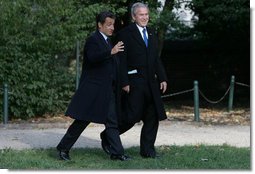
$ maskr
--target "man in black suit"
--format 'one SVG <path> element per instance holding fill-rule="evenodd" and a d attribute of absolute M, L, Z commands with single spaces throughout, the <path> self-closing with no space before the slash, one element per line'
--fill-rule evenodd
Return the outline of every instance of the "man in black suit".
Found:
<path fill-rule="evenodd" d="M 118 33 L 116 40 L 123 41 L 125 47 L 123 52 L 118 53 L 120 60 L 120 76 L 121 86 L 125 94 L 122 98 L 124 108 L 123 109 L 122 121 L 119 124 L 120 135 L 133 127 L 136 122 L 143 121 L 143 126 L 141 131 L 140 144 L 140 155 L 145 158 L 154 158 L 158 156 L 156 153 L 154 146 L 158 130 L 159 120 L 167 119 L 161 97 L 161 92 L 164 93 L 167 88 L 167 79 L 164 68 L 158 54 L 158 44 L 156 35 L 151 28 L 147 26 L 149 19 L 149 10 L 147 5 L 139 2 L 134 4 L 131 9 L 131 13 L 134 23 L 131 24 Z"/>
<path fill-rule="evenodd" d="M 83 67 L 79 87 L 72 99 L 66 111 L 65 115 L 75 119 L 68 129 L 66 133 L 57 146 L 57 151 L 58 149 L 60 159 L 65 160 L 70 160 L 69 152 L 74 143 L 75 143 L 83 131 L 89 124 L 91 122 L 105 124 L 106 129 L 105 134 L 101 137 L 104 143 L 111 145 L 111 149 L 103 149 L 105 150 L 109 150 L 111 160 L 119 160 L 123 161 L 131 159 L 128 156 L 124 155 L 124 150 L 119 136 L 118 125 L 118 119 L 116 111 L 115 89 L 116 79 L 117 81 L 116 68 L 117 58 L 115 54 L 121 51 L 123 51 L 124 47 L 122 42 L 118 42 L 113 48 L 109 42 L 107 37 L 112 36 L 114 30 L 115 16 L 110 12 L 102 12 L 96 17 L 97 31 L 88 38 L 84 47 L 84 56 Z"/>

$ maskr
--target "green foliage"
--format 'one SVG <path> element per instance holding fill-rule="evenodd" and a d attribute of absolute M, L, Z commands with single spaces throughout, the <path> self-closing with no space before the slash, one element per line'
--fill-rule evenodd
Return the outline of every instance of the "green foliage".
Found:
<path fill-rule="evenodd" d="M 13 169 L 27 169 L 32 170 L 37 169 L 50 169 L 89 170 L 103 170 L 116 169 L 120 170 L 135 169 L 150 169 L 165 170 L 188 169 L 235 170 L 251 170 L 251 152 L 249 148 L 240 148 L 225 146 L 209 146 L 200 145 L 196 146 L 160 146 L 156 148 L 161 157 L 157 159 L 145 159 L 140 156 L 138 147 L 129 148 L 124 151 L 132 157 L 132 160 L 126 162 L 120 161 L 112 161 L 102 150 L 97 148 L 73 149 L 70 153 L 72 161 L 66 162 L 58 160 L 56 149 L 19 150 L 5 149 L 1 150 L 0 168 Z"/>
<path fill-rule="evenodd" d="M 62 0 L 0 0 L 0 9 L 1 13 L 0 18 L 0 83 L 1 89 L 4 83 L 8 84 L 10 93 L 9 98 L 9 111 L 10 119 L 15 118 L 20 118 L 25 119 L 46 114 L 53 114 L 64 111 L 75 89 L 75 73 L 73 65 L 73 61 L 75 58 L 75 43 L 80 40 L 81 49 L 86 38 L 96 28 L 95 15 L 102 10 L 112 10 L 117 16 L 117 23 L 116 31 L 129 23 L 130 19 L 128 11 L 130 6 L 136 0 L 68 0 L 70 1 Z M 161 4 L 153 0 L 143 1 L 148 3 L 151 11 L 151 19 L 150 24 L 157 28 L 161 27 L 166 28 L 169 24 L 173 25 L 176 19 L 172 13 L 172 4 L 160 15 L 156 9 Z M 0 99 L 0 107 L 4 104 Z M 0 91 L 0 97 L 2 97 L 2 89 Z M 2 112 L 0 112 L 0 120 L 2 117 Z M 163 29 L 162 33 L 166 32 Z"/>
<path fill-rule="evenodd" d="M 207 49 L 210 54 L 206 53 L 200 55 L 204 61 L 207 65 L 209 74 L 210 75 L 206 74 L 205 79 L 209 79 L 212 81 L 216 81 L 220 84 L 227 78 L 229 79 L 230 75 L 236 75 L 237 78 L 242 79 L 243 83 L 245 81 L 249 82 L 249 77 L 250 73 L 249 69 L 250 59 L 250 13 L 249 0 L 215 0 L 211 1 L 205 0 L 193 0 L 189 6 L 194 12 L 198 19 L 194 26 L 193 32 L 196 33 L 200 40 L 203 40 Z M 226 76 L 225 79 L 222 77 Z"/>
<path fill-rule="evenodd" d="M 2 87 L 5 82 L 10 86 L 9 105 L 9 114 L 11 118 L 21 118 L 25 119 L 50 113 L 52 114 L 64 111 L 75 89 L 75 73 L 73 65 L 73 61 L 75 58 L 75 43 L 80 40 L 81 49 L 86 38 L 96 28 L 95 15 L 102 10 L 112 10 L 117 16 L 117 24 L 116 31 L 129 24 L 130 20 L 129 13 L 131 3 L 138 2 L 135 0 L 55 0 L 0 0 L 0 66 L 0 98 L 3 94 Z M 216 43 L 223 42 L 223 45 L 234 45 L 234 50 L 240 49 L 243 53 L 247 53 L 250 37 L 250 12 L 248 0 L 216 0 L 212 1 L 204 0 L 194 0 L 186 6 L 191 8 L 199 19 L 195 24 L 194 29 L 186 27 L 179 22 L 177 17 L 172 12 L 173 8 L 179 8 L 181 3 L 188 2 L 184 0 L 166 0 L 163 10 L 160 14 L 157 9 L 161 4 L 153 0 L 142 1 L 149 4 L 150 12 L 150 25 L 157 29 L 159 37 L 159 45 L 160 51 L 163 47 L 163 42 L 165 38 L 169 38 L 173 40 L 180 38 L 193 39 L 195 34 L 197 38 L 202 38 Z M 205 60 L 213 65 L 223 67 L 231 60 L 239 59 L 238 55 L 222 61 L 222 56 L 214 56 L 212 60 Z M 0 99 L 0 107 L 4 104 Z M 0 112 L 0 120 L 2 117 L 2 112 Z"/>
<path fill-rule="evenodd" d="M 88 4 L 84 1 L 72 0 L 73 1 L 59 0 L 52 1 L 50 0 L 14 0 L 8 1 L 4 0 L 0 0 L 0 9 L 1 13 L 0 20 L 0 63 L 1 67 L 0 72 L 0 86 L 6 83 L 10 86 L 9 105 L 9 115 L 13 118 L 21 118 L 25 119 L 30 117 L 39 116 L 49 113 L 54 113 L 63 112 L 67 105 L 74 90 L 74 84 L 75 76 L 73 71 L 69 68 L 70 60 L 75 58 L 75 43 L 78 40 L 84 43 L 85 39 L 91 32 L 95 30 L 95 15 L 100 11 L 105 9 L 114 11 L 121 14 L 125 11 L 122 9 L 115 10 L 114 5 L 106 5 L 102 3 L 92 3 Z M 1 107 L 3 101 L 0 100 Z"/>
<path fill-rule="evenodd" d="M 195 26 L 196 30 L 203 33 L 203 37 L 207 39 L 214 40 L 227 40 L 236 41 L 245 40 L 249 39 L 250 35 L 250 13 L 249 0 L 216 0 L 212 1 L 204 0 L 193 0 L 189 7 L 194 11 L 195 15 L 199 18 Z"/>

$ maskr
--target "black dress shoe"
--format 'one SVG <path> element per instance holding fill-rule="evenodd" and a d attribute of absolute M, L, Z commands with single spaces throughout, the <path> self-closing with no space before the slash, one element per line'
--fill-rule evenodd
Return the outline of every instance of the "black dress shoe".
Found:
<path fill-rule="evenodd" d="M 160 158 L 160 155 L 156 154 L 141 154 L 143 153 L 139 154 L 144 158 Z"/>
<path fill-rule="evenodd" d="M 131 160 L 131 157 L 130 157 L 126 155 L 119 155 L 111 154 L 110 159 L 112 160 L 116 160 L 127 161 Z"/>
<path fill-rule="evenodd" d="M 58 150 L 59 154 L 60 161 L 61 160 L 68 161 L 72 160 L 71 159 L 69 155 L 69 152 L 65 152 L 65 151 Z"/>
<path fill-rule="evenodd" d="M 102 148 L 106 154 L 110 155 L 111 154 L 110 150 L 111 146 L 108 141 L 106 137 L 105 132 L 102 132 L 100 135 L 101 140 L 101 144 Z"/>

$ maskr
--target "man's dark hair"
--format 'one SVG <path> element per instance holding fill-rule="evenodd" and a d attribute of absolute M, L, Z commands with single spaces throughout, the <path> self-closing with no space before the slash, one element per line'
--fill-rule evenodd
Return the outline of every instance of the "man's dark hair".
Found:
<path fill-rule="evenodd" d="M 98 22 L 102 24 L 104 24 L 107 17 L 114 19 L 116 19 L 115 15 L 111 12 L 109 11 L 104 11 L 100 13 L 96 16 L 96 25 L 98 29 Z"/>

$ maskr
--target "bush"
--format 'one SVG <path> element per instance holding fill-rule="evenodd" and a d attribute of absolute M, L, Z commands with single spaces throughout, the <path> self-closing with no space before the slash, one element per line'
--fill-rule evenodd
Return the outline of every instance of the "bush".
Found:
<path fill-rule="evenodd" d="M 83 43 L 85 39 L 95 28 L 95 14 L 102 10 L 112 8 L 99 3 L 93 4 L 80 3 L 75 0 L 66 1 L 64 0 L 26 0 L 12 1 L 0 0 L 0 9 L 1 13 L 0 20 L 0 63 L 1 67 L 0 72 L 0 90 L 5 82 L 8 84 L 10 92 L 9 99 L 9 115 L 13 118 L 20 118 L 25 119 L 37 116 L 41 116 L 47 113 L 54 113 L 63 112 L 70 100 L 71 96 L 75 90 L 75 72 L 69 67 L 71 60 L 75 58 L 75 44 L 77 40 Z M 3 106 L 3 101 L 0 99 L 0 105 Z"/>

